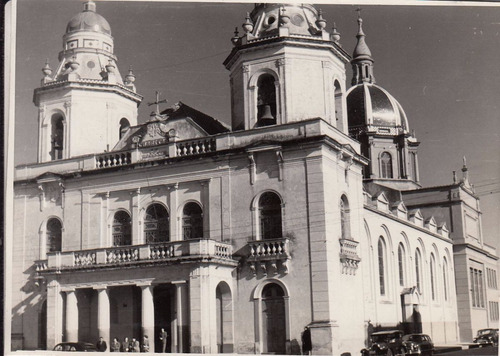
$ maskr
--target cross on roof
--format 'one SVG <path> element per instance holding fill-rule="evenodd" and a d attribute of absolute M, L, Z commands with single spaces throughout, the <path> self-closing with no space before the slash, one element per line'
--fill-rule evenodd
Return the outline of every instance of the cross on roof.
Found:
<path fill-rule="evenodd" d="M 158 91 L 156 91 L 156 100 L 154 102 L 148 103 L 148 106 L 155 105 L 156 105 L 156 114 L 160 114 L 159 105 L 159 104 L 163 103 L 167 103 L 167 100 L 165 99 L 160 100 L 159 98 L 160 96 L 160 92 Z"/>
<path fill-rule="evenodd" d="M 362 9 L 359 5 L 355 11 L 358 12 L 358 18 L 361 18 L 361 13 Z"/>

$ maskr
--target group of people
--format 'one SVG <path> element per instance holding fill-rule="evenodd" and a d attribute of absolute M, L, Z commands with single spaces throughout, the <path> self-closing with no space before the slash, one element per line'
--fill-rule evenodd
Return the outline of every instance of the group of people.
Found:
<path fill-rule="evenodd" d="M 124 338 L 123 342 L 121 342 L 115 337 L 111 343 L 110 352 L 149 352 L 150 348 L 148 336 L 146 334 L 142 339 L 142 343 L 134 337 L 129 342 L 128 336 Z M 97 350 L 104 353 L 107 349 L 107 345 L 101 336 L 96 345 Z"/>

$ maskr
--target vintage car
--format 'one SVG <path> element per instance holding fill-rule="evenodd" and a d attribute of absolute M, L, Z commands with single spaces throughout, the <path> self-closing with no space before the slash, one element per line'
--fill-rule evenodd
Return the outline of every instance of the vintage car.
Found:
<path fill-rule="evenodd" d="M 432 356 L 434 352 L 434 345 L 431 339 L 428 335 L 422 334 L 409 334 L 404 336 L 403 337 L 403 344 L 407 355 L 421 355 Z"/>
<path fill-rule="evenodd" d="M 396 355 L 407 354 L 405 347 L 403 344 L 403 333 L 398 330 L 392 330 L 386 331 L 374 332 L 371 336 L 370 340 L 371 346 L 360 351 L 362 356 L 379 355 L 391 356 Z"/>
<path fill-rule="evenodd" d="M 81 342 L 64 342 L 56 345 L 53 350 L 56 351 L 69 351 L 92 352 L 96 352 L 97 350 L 95 345 L 91 343 Z"/>
<path fill-rule="evenodd" d="M 477 335 L 473 340 L 474 343 L 483 344 L 487 344 L 498 345 L 498 337 L 499 329 L 487 328 L 489 329 L 482 329 L 478 330 Z"/>

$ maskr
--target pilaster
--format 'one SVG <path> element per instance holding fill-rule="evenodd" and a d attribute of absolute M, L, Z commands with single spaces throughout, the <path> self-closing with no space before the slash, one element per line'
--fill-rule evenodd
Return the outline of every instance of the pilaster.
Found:
<path fill-rule="evenodd" d="M 175 184 L 168 187 L 169 192 L 170 210 L 169 212 L 170 216 L 170 240 L 175 241 L 182 240 L 182 234 L 179 234 L 180 227 L 179 226 L 180 222 L 178 221 L 179 219 L 177 211 L 178 205 L 178 183 Z"/>
<path fill-rule="evenodd" d="M 142 243 L 142 222 L 140 216 L 141 209 L 140 202 L 140 196 L 141 190 L 138 188 L 132 192 L 131 191 L 132 199 L 132 242 L 134 245 L 138 245 Z"/>
<path fill-rule="evenodd" d="M 111 345 L 110 332 L 110 303 L 108 291 L 107 287 L 103 286 L 94 288 L 98 293 L 98 317 L 97 324 L 99 335 L 99 337 L 102 337 L 108 346 Z"/>
<path fill-rule="evenodd" d="M 155 328 L 154 319 L 155 312 L 154 310 L 153 287 L 150 283 L 148 284 L 139 285 L 141 289 L 142 293 L 142 307 L 141 314 L 142 334 L 143 336 L 147 335 L 149 340 L 154 340 L 154 326 Z M 154 353 L 154 341 L 150 346 L 149 353 Z M 173 337 L 172 340 L 173 343 Z"/>
<path fill-rule="evenodd" d="M 66 326 L 65 341 L 74 341 L 78 340 L 78 326 L 79 318 L 77 298 L 75 290 L 66 290 Z"/>
<path fill-rule="evenodd" d="M 51 281 L 47 286 L 47 328 L 46 326 L 47 334 L 47 347 L 50 351 L 58 343 L 62 342 L 63 330 L 63 315 L 64 301 L 63 296 L 61 292 L 59 283 L 56 281 Z"/>

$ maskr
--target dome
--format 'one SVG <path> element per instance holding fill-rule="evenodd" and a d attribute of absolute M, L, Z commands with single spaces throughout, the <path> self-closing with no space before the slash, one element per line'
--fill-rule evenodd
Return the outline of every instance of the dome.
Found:
<path fill-rule="evenodd" d="M 394 97 L 384 89 L 372 83 L 362 83 L 351 88 L 347 93 L 348 124 L 350 130 L 358 128 L 370 126 L 369 130 L 375 130 L 379 133 L 395 134 L 408 133 L 409 129 L 406 115 L 402 107 Z"/>
<path fill-rule="evenodd" d="M 90 31 L 103 33 L 111 36 L 111 29 L 109 24 L 105 18 L 95 12 L 96 8 L 94 1 L 89 1 L 84 4 L 84 10 L 73 17 L 69 22 L 66 29 L 67 34 L 72 32 L 79 31 Z"/>

